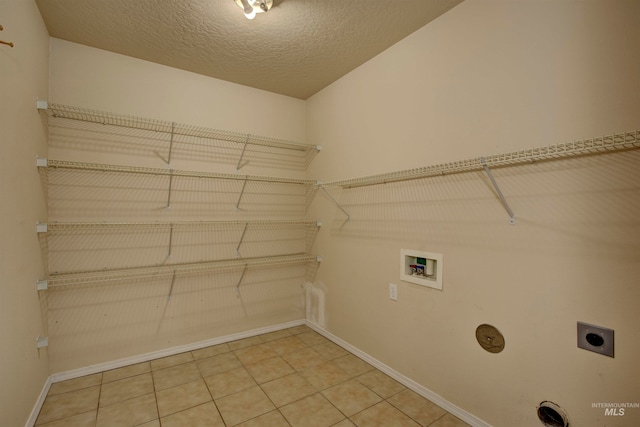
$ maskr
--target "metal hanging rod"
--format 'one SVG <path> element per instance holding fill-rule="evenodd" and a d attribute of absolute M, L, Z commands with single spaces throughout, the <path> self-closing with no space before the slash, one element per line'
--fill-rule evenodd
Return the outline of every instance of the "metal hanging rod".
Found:
<path fill-rule="evenodd" d="M 121 222 L 115 223 L 99 222 L 95 223 L 89 222 L 63 222 L 37 223 L 37 232 L 69 232 L 87 230 L 127 230 L 144 229 L 155 230 L 189 228 L 221 228 L 244 227 L 245 225 L 263 227 L 293 226 L 298 225 L 309 227 L 320 227 L 320 221 L 295 220 L 234 220 L 230 221 L 186 221 L 164 222 Z"/>
<path fill-rule="evenodd" d="M 101 111 L 46 102 L 40 99 L 37 104 L 39 110 L 45 110 L 54 117 L 110 125 L 177 135 L 233 142 L 240 144 L 245 144 L 307 152 L 314 150 L 320 151 L 321 147 L 316 145 L 304 144 L 273 138 L 202 127 L 146 118 L 124 115 Z"/>
<path fill-rule="evenodd" d="M 107 172 L 138 174 L 155 175 L 175 177 L 184 177 L 252 181 L 288 184 L 315 185 L 316 181 L 312 180 L 276 177 L 228 174 L 224 173 L 187 171 L 180 170 L 114 165 L 74 162 L 58 160 L 39 158 L 36 163 L 38 167 L 45 167 L 48 169 L 66 169 Z"/>
<path fill-rule="evenodd" d="M 607 153 L 640 148 L 640 131 L 629 132 L 542 147 L 526 149 L 518 151 L 471 159 L 440 164 L 424 167 L 357 178 L 328 182 L 321 185 L 330 186 L 339 186 L 343 188 L 350 188 L 419 179 L 442 175 L 484 170 L 485 166 L 494 168 L 499 167 L 525 164 L 534 162 L 561 159 L 593 154 Z"/>
<path fill-rule="evenodd" d="M 310 254 L 302 253 L 289 255 L 255 258 L 249 258 L 193 263 L 167 265 L 163 266 L 121 269 L 62 274 L 51 274 L 37 289 L 48 289 L 67 286 L 100 283 L 124 280 L 136 280 L 172 276 L 172 282 L 175 274 L 184 274 L 220 271 L 227 271 L 244 268 L 263 268 L 273 266 L 300 264 L 311 262 L 321 262 L 321 257 Z"/>

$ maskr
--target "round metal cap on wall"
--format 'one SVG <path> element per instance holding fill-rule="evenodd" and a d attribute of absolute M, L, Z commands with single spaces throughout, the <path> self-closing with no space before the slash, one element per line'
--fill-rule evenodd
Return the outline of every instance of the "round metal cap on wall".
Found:
<path fill-rule="evenodd" d="M 487 351 L 491 353 L 499 353 L 504 349 L 505 345 L 505 341 L 503 335 L 494 326 L 486 324 L 482 324 L 477 327 L 476 332 L 476 338 L 481 347 Z"/>

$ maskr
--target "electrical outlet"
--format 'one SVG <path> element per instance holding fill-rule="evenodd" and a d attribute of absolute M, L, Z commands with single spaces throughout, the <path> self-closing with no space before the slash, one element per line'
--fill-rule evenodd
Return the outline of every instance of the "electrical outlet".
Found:
<path fill-rule="evenodd" d="M 389 298 L 392 300 L 397 301 L 397 285 L 393 283 L 389 283 Z"/>

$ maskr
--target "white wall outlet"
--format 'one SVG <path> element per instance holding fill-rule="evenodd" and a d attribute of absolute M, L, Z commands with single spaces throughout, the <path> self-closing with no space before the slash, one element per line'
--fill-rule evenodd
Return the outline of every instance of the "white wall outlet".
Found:
<path fill-rule="evenodd" d="M 389 283 L 389 298 L 392 300 L 397 301 L 397 285 L 393 283 Z"/>

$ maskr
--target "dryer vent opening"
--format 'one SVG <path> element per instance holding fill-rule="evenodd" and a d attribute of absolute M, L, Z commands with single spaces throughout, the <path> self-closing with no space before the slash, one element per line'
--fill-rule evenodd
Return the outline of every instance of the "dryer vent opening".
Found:
<path fill-rule="evenodd" d="M 569 423 L 566 414 L 564 410 L 554 403 L 549 401 L 544 401 L 540 403 L 537 409 L 538 417 L 544 426 L 553 427 L 569 427 Z"/>

